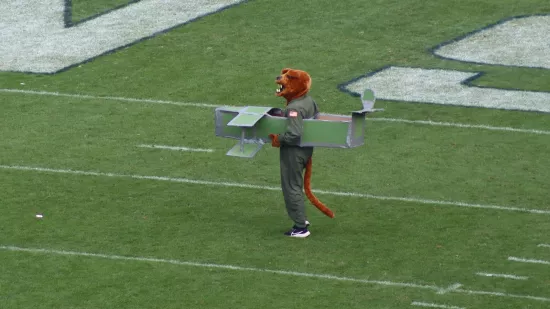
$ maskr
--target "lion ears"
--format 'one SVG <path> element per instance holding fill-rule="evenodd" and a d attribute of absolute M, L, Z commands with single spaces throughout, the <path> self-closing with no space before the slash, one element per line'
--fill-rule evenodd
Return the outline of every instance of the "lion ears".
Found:
<path fill-rule="evenodd" d="M 299 77 L 300 75 L 305 76 L 307 76 L 307 78 L 310 78 L 310 75 L 306 72 L 302 70 L 288 68 L 284 68 L 283 70 L 282 68 L 281 74 L 287 74 L 293 76 Z"/>
<path fill-rule="evenodd" d="M 308 88 L 310 88 L 311 84 L 311 79 L 310 75 L 306 72 L 302 70 L 293 69 L 289 68 L 284 68 L 280 73 L 292 77 L 290 78 L 294 78 L 302 80 L 306 83 Z"/>

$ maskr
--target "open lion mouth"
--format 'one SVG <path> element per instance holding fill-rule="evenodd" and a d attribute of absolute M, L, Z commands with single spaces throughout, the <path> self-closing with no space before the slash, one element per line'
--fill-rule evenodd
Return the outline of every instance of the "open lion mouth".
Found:
<path fill-rule="evenodd" d="M 279 88 L 276 89 L 276 93 L 279 93 L 283 91 L 284 90 L 284 86 L 280 84 L 279 83 Z"/>

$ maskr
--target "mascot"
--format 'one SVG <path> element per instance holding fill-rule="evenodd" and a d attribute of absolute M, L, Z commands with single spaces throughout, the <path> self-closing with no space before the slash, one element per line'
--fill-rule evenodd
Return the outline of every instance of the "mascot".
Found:
<path fill-rule="evenodd" d="M 276 78 L 276 82 L 279 86 L 275 94 L 286 99 L 286 109 L 273 114 L 280 116 L 287 117 L 288 121 L 286 131 L 281 134 L 269 134 L 272 146 L 280 148 L 280 167 L 281 185 L 287 212 L 294 223 L 293 228 L 284 234 L 291 237 L 305 238 L 310 235 L 309 223 L 306 219 L 303 192 L 305 185 L 305 193 L 311 203 L 326 215 L 333 218 L 333 212 L 317 199 L 311 191 L 310 184 L 312 169 L 312 163 L 313 147 L 299 147 L 303 129 L 303 119 L 314 119 L 318 117 L 319 112 L 316 102 L 308 95 L 311 85 L 311 79 L 308 73 L 297 69 L 282 69 L 281 75 Z"/>

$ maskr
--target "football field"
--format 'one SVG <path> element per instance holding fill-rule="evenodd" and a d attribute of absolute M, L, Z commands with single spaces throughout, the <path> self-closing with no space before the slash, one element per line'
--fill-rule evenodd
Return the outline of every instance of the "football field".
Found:
<path fill-rule="evenodd" d="M 279 0 L 137 0 L 19 0 L 0 3 L 0 309 L 47 308 L 275 308 L 401 309 L 406 308 L 481 309 L 550 309 L 550 3 L 546 0 L 397 1 L 393 0 Z M 362 106 L 358 94 L 367 87 L 377 95 L 375 107 L 385 109 L 368 115 L 364 145 L 352 149 L 320 148 L 314 149 L 312 187 L 316 196 L 336 214 L 334 219 L 327 217 L 305 200 L 311 235 L 303 240 L 283 236 L 291 226 L 280 189 L 279 152 L 268 143 L 251 159 L 225 155 L 238 141 L 215 136 L 214 109 L 220 106 L 259 106 L 284 107 L 284 99 L 275 96 L 275 77 L 286 67 L 308 71 L 312 78 L 311 95 L 324 113 L 348 115 Z"/>

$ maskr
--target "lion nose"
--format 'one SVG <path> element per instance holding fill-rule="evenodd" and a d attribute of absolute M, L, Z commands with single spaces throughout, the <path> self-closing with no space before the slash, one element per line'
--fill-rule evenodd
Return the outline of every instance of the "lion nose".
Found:
<path fill-rule="evenodd" d="M 283 76 L 277 76 L 276 80 L 280 80 L 282 77 Z"/>

